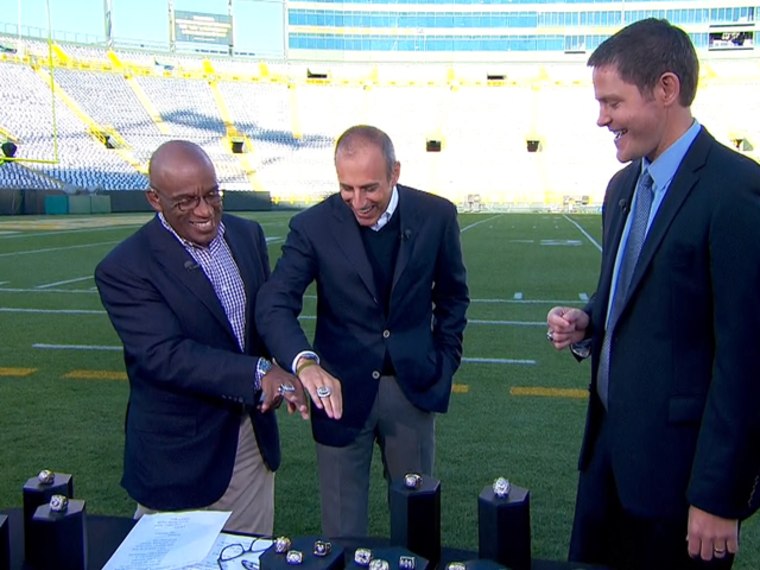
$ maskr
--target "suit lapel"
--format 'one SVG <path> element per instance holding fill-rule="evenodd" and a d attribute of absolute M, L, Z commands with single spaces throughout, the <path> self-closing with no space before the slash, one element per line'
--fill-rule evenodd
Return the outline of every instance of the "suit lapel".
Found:
<path fill-rule="evenodd" d="M 605 217 L 609 226 L 604 239 L 604 267 L 602 271 L 602 279 L 599 290 L 607 293 L 599 300 L 604 308 L 603 315 L 606 322 L 606 310 L 611 295 L 612 279 L 616 259 L 620 242 L 632 201 L 636 183 L 641 168 L 639 160 L 624 171 L 616 187 L 619 189 L 607 204 L 608 213 Z M 628 208 L 623 208 L 622 204 L 629 204 Z"/>
<path fill-rule="evenodd" d="M 713 140 L 703 128 L 682 161 L 668 189 L 665 197 L 657 212 L 644 243 L 629 286 L 628 299 L 632 296 L 639 284 L 642 276 L 648 267 L 674 219 L 699 179 L 697 172 L 704 164 Z"/>
<path fill-rule="evenodd" d="M 408 264 L 418 231 L 418 210 L 408 203 L 414 196 L 401 185 L 397 185 L 399 200 L 396 215 L 400 215 L 401 229 L 401 238 L 394 273 L 391 292 L 393 292 L 398 281 Z"/>
<path fill-rule="evenodd" d="M 330 225 L 330 229 L 339 247 L 344 253 L 357 272 L 365 286 L 373 298 L 378 299 L 378 294 L 375 284 L 372 269 L 364 247 L 357 223 L 350 209 L 341 201 L 339 195 L 334 195 L 332 201 L 335 223 Z"/>
<path fill-rule="evenodd" d="M 219 322 L 224 325 L 233 339 L 235 338 L 225 312 L 211 284 L 202 268 L 197 265 L 194 260 L 179 241 L 168 231 L 163 227 L 160 220 L 156 217 L 150 227 L 150 245 L 154 258 L 164 269 L 168 273 L 174 277 L 174 281 L 182 286 L 199 300 Z"/>

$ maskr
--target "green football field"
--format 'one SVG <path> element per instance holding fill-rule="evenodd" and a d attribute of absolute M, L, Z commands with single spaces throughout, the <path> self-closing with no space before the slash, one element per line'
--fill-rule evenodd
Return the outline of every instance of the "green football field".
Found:
<path fill-rule="evenodd" d="M 564 559 L 567 551 L 577 477 L 576 463 L 585 414 L 589 364 L 575 362 L 568 354 L 555 352 L 545 340 L 545 315 L 554 304 L 582 305 L 595 288 L 600 256 L 600 216 L 559 214 L 460 214 L 460 225 L 472 301 L 468 314 L 463 364 L 456 376 L 450 411 L 438 418 L 436 475 L 442 482 L 442 538 L 445 545 L 477 549 L 477 496 L 500 475 L 530 490 L 534 557 L 546 559 Z M 0 217 L 0 507 L 21 507 L 23 483 L 43 468 L 73 474 L 76 497 L 86 500 L 89 513 L 131 516 L 135 505 L 120 486 L 124 413 L 128 390 L 119 341 L 99 301 L 92 276 L 95 265 L 110 249 L 150 218 L 148 214 L 98 216 Z M 276 534 L 319 534 L 319 507 L 314 452 L 309 424 L 279 411 L 284 463 L 277 474 Z M 388 536 L 389 523 L 379 458 L 376 454 L 373 470 L 370 530 L 373 535 Z M 272 265 L 279 255 L 291 212 L 243 213 L 261 223 L 268 238 Z M 760 569 L 759 524 L 756 517 L 743 525 L 742 550 L 735 569 Z M 311 290 L 305 303 L 303 325 L 311 331 L 316 302 Z"/>

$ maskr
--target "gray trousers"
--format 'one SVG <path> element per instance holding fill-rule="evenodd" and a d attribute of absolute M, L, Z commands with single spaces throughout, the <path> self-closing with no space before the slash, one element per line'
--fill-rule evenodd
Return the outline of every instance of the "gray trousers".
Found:
<path fill-rule="evenodd" d="M 379 390 L 367 421 L 356 439 L 346 447 L 338 447 L 316 444 L 321 499 L 322 531 L 326 537 L 367 537 L 370 470 L 375 441 L 380 447 L 386 481 L 396 480 L 411 472 L 432 475 L 435 451 L 435 414 L 423 411 L 411 404 L 404 395 L 393 376 L 383 376 L 379 381 Z"/>

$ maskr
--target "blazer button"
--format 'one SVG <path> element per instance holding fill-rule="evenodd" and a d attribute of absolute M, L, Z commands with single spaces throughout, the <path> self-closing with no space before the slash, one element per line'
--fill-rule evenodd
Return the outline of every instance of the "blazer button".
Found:
<path fill-rule="evenodd" d="M 391 335 L 390 331 L 386 329 L 382 333 L 383 338 L 388 339 Z"/>
<path fill-rule="evenodd" d="M 372 374 L 373 379 L 377 380 L 380 379 L 381 374 L 380 373 L 379 371 L 373 371 Z"/>

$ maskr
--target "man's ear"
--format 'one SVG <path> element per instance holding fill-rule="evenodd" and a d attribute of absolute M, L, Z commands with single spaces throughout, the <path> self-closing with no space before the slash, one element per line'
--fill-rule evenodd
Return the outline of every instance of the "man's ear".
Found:
<path fill-rule="evenodd" d="M 400 176 L 401 165 L 399 161 L 395 161 L 393 168 L 390 183 L 391 181 L 391 187 L 396 185 Z"/>
<path fill-rule="evenodd" d="M 146 198 L 148 202 L 151 206 L 156 212 L 162 212 L 162 207 L 159 198 L 156 192 L 152 188 L 145 191 Z"/>
<path fill-rule="evenodd" d="M 668 106 L 675 104 L 678 104 L 680 97 L 680 80 L 676 74 L 671 72 L 666 72 L 661 75 L 656 88 L 664 104 Z"/>

